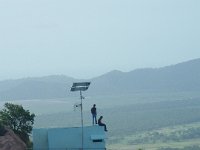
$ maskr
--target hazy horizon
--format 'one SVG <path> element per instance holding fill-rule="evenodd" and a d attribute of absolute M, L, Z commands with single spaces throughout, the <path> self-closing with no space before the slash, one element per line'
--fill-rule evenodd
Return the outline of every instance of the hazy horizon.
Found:
<path fill-rule="evenodd" d="M 180 63 L 184 63 L 190 61 L 197 60 L 195 59 L 200 59 L 200 58 L 195 58 L 191 60 L 187 60 L 182 62 L 178 62 L 174 64 L 164 65 L 166 66 L 154 67 L 147 67 L 137 68 L 127 71 L 125 71 L 114 69 L 107 72 L 102 73 L 92 77 L 88 78 L 77 78 L 73 76 L 70 76 L 66 74 L 48 74 L 32 76 L 27 76 L 21 77 L 11 78 L 0 80 L 0 81 L 11 80 L 23 79 L 30 78 L 35 78 L 39 77 L 37 78 L 43 77 L 54 76 L 58 76 L 56 75 L 61 76 L 65 76 L 70 77 L 76 79 L 81 79 L 85 80 L 94 78 L 105 74 L 113 71 L 120 71 L 125 73 L 139 69 L 149 69 L 147 68 L 156 69 L 166 67 L 176 65 Z"/>
<path fill-rule="evenodd" d="M 0 28 L 0 57 L 1 61 L 0 66 L 1 73 L 0 77 L 0 81 L 10 79 L 16 79 L 30 77 L 36 77 L 52 75 L 66 75 L 74 78 L 83 79 L 89 79 L 114 70 L 119 70 L 125 72 L 131 71 L 140 68 L 157 68 L 175 64 L 194 59 L 200 58 L 200 43 L 198 39 L 200 38 L 200 19 L 200 1 L 196 0 L 170 0 L 166 1 L 154 0 L 129 0 L 123 1 L 119 0 L 101 1 L 93 1 L 89 0 L 83 1 L 79 0 L 71 1 L 61 0 L 57 1 L 51 0 L 8 0 L 0 0 L 0 17 L 1 21 Z"/>

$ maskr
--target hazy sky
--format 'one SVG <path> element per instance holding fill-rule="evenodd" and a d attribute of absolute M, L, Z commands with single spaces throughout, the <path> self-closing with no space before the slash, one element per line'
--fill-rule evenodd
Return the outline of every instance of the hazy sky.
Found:
<path fill-rule="evenodd" d="M 100 75 L 112 70 L 130 71 L 142 67 L 160 67 L 196 58 L 200 58 L 200 0 L 0 0 L 0 80 L 13 78 L 30 77 L 57 74 L 62 74 L 78 78 L 88 78 Z"/>

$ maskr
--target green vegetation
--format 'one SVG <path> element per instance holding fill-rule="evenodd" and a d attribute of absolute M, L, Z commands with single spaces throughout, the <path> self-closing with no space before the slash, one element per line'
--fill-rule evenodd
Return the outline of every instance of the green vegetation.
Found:
<path fill-rule="evenodd" d="M 199 150 L 200 148 L 200 146 L 194 145 L 196 146 L 189 146 L 182 148 L 162 148 L 159 150 Z"/>
<path fill-rule="evenodd" d="M 0 136 L 4 136 L 7 131 L 6 130 L 3 124 L 0 122 Z"/>
<path fill-rule="evenodd" d="M 199 144 L 200 137 L 200 133 L 199 135 L 200 129 L 200 121 L 199 123 L 195 123 L 186 125 L 181 125 L 170 127 L 163 128 L 155 130 L 149 131 L 139 132 L 135 134 L 128 136 L 120 137 L 114 136 L 116 137 L 111 137 L 109 141 L 110 142 L 108 146 L 110 149 L 114 149 L 118 147 L 122 147 L 122 150 L 125 149 L 129 149 L 138 148 L 142 147 L 143 149 L 154 150 L 191 150 L 195 150 L 200 147 L 200 142 Z"/>
<path fill-rule="evenodd" d="M 28 144 L 30 143 L 29 136 L 31 133 L 33 126 L 35 114 L 32 113 L 32 114 L 27 110 L 26 110 L 20 105 L 13 104 L 9 103 L 5 103 L 4 107 L 6 107 L 0 111 L 0 116 L 1 124 L 5 126 L 7 126 L 13 130 L 26 144 Z"/>
<path fill-rule="evenodd" d="M 141 149 L 144 150 L 164 150 L 162 149 L 192 150 L 200 145 L 199 143 L 200 139 L 200 92 L 186 92 L 184 93 L 137 93 L 130 95 L 118 95 L 108 96 L 104 95 L 99 97 L 91 98 L 88 97 L 84 102 L 84 125 L 87 126 L 91 125 L 91 120 L 90 107 L 95 103 L 97 104 L 98 114 L 105 116 L 103 121 L 107 124 L 109 131 L 107 134 L 108 138 L 106 142 L 108 148 L 123 150 Z M 50 113 L 48 114 L 37 115 L 34 126 L 35 128 L 48 127 L 75 127 L 80 126 L 80 110 L 73 111 L 73 104 L 80 100 L 78 96 L 71 99 L 61 99 L 30 101 L 25 102 L 26 104 L 26 108 L 37 113 Z M 49 109 L 44 109 L 47 105 Z"/>
<path fill-rule="evenodd" d="M 142 150 L 159 150 L 162 148 L 177 148 L 181 149 L 186 148 L 190 148 L 194 146 L 199 146 L 200 132 L 200 98 L 193 98 L 187 99 L 183 97 L 173 100 L 170 95 L 168 102 L 166 97 L 159 101 L 158 97 L 155 101 L 143 103 L 137 103 L 128 105 L 124 105 L 115 107 L 102 109 L 98 108 L 98 114 L 103 114 L 104 118 L 104 122 L 108 125 L 109 130 L 108 134 L 107 147 L 114 149 L 126 150 L 137 149 L 142 148 Z M 63 113 L 52 114 L 46 115 L 42 115 L 37 117 L 35 127 L 47 127 L 51 126 L 63 127 L 80 126 L 80 113 L 78 110 L 77 112 Z M 91 116 L 90 112 L 84 112 L 84 125 L 91 125 Z"/>

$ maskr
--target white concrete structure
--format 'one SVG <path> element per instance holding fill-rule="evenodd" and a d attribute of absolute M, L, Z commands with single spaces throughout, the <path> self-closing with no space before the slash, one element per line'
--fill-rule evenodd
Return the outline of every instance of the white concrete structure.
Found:
<path fill-rule="evenodd" d="M 82 150 L 82 128 L 80 127 L 76 127 L 72 128 L 51 128 L 47 129 L 43 128 L 39 129 L 33 129 L 33 150 Z M 104 128 L 99 126 L 88 126 L 83 128 L 83 150 L 105 150 L 105 135 Z"/>

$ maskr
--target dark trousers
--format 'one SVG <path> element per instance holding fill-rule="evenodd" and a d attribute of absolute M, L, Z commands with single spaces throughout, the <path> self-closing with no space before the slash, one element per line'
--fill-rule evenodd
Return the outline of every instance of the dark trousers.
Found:
<path fill-rule="evenodd" d="M 92 114 L 92 122 L 94 126 L 94 123 L 97 124 L 97 120 L 96 116 L 98 116 L 96 114 Z"/>
<path fill-rule="evenodd" d="M 99 126 L 104 126 L 104 131 L 108 131 L 107 130 L 106 124 L 102 123 L 100 123 Z"/>

